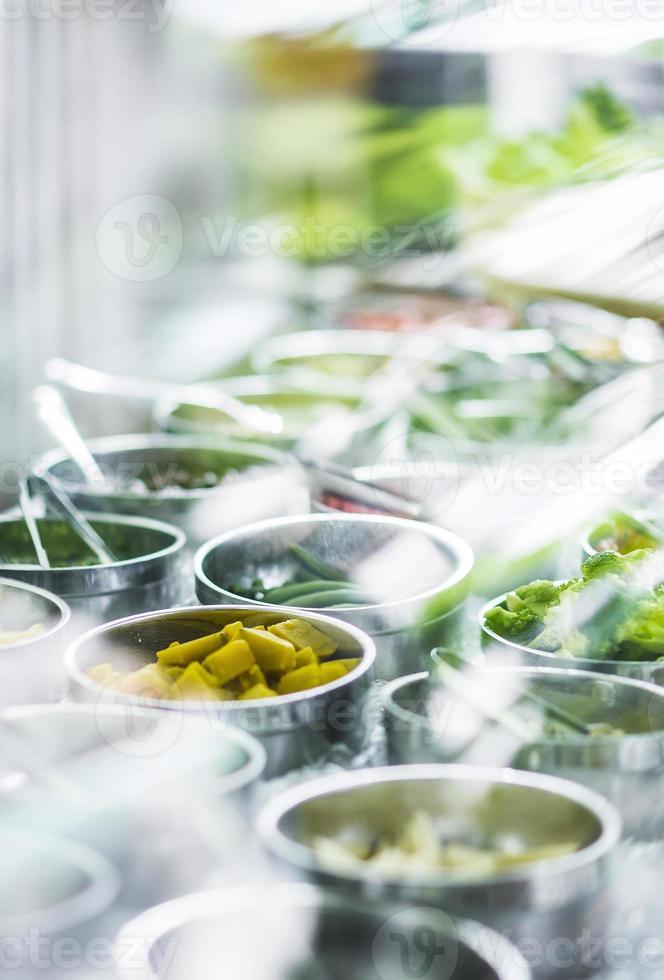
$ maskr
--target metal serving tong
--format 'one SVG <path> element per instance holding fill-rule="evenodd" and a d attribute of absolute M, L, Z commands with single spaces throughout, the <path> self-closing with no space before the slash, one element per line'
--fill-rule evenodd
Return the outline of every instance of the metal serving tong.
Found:
<path fill-rule="evenodd" d="M 359 481 L 351 468 L 325 460 L 320 460 L 294 453 L 295 457 L 300 466 L 316 480 L 319 492 L 329 491 L 365 508 L 387 514 L 419 520 L 423 517 L 422 506 L 400 494 L 385 489 L 369 481 Z"/>
<path fill-rule="evenodd" d="M 56 510 L 65 521 L 92 551 L 102 563 L 109 564 L 118 561 L 117 557 L 76 506 L 58 480 L 50 474 L 38 475 L 34 474 L 21 482 L 19 493 L 19 505 L 41 568 L 51 568 L 50 562 L 40 534 L 34 508 L 34 490 L 44 497 L 47 507 Z"/>
<path fill-rule="evenodd" d="M 152 401 L 168 400 L 217 410 L 227 415 L 241 425 L 255 432 L 271 435 L 279 434 L 284 428 L 283 419 L 277 412 L 243 402 L 218 386 L 201 383 L 188 384 L 168 383 L 148 379 L 117 375 L 88 367 L 56 357 L 46 365 L 46 374 L 49 380 L 79 391 L 95 395 L 105 395 L 124 398 Z"/>
<path fill-rule="evenodd" d="M 446 687 L 456 696 L 470 707 L 483 714 L 486 718 L 499 724 L 525 743 L 533 740 L 533 733 L 514 708 L 495 707 L 468 683 L 464 670 L 470 667 L 478 667 L 461 654 L 441 650 L 434 657 L 436 672 Z M 592 729 L 574 714 L 540 696 L 526 686 L 519 691 L 519 700 L 526 700 L 538 705 L 548 717 L 560 722 L 578 734 L 589 736 Z M 490 677 L 490 668 L 486 668 L 488 677 Z"/>

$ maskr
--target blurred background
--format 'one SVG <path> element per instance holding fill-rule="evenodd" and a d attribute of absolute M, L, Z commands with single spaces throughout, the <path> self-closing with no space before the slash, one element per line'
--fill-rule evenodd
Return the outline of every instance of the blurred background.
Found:
<path fill-rule="evenodd" d="M 168 379 L 188 380 L 228 370 L 268 333 L 312 324 L 327 306 L 366 286 L 481 292 L 508 301 L 515 310 L 542 293 L 586 298 L 631 316 L 660 315 L 661 140 L 663 20 L 657 6 L 556 3 L 518 5 L 468 2 L 349 2 L 312 14 L 308 4 L 256 2 L 240 13 L 233 4 L 48 2 L 17 2 L 2 17 L 3 316 L 1 358 L 2 458 L 21 460 L 42 446 L 26 398 L 51 355 Z M 87 435 L 143 427 L 144 418 L 120 418 L 127 406 L 93 400 L 80 407 Z M 633 271 L 639 247 L 643 254 L 643 277 Z M 492 236 L 513 229 L 508 245 Z M 544 209 L 533 226 L 535 205 Z"/>

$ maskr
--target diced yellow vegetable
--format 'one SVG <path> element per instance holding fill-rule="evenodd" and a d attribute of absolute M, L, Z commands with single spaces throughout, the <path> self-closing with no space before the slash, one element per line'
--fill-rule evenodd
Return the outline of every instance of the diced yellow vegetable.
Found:
<path fill-rule="evenodd" d="M 264 699 L 276 697 L 276 693 L 264 684 L 258 683 L 238 695 L 238 700 L 247 700 Z"/>
<path fill-rule="evenodd" d="M 256 685 L 261 684 L 268 687 L 265 675 L 259 666 L 255 664 L 248 671 L 239 678 L 239 682 L 241 690 L 244 691 Z"/>
<path fill-rule="evenodd" d="M 339 661 L 330 661 L 322 664 L 320 667 L 321 680 L 323 684 L 329 683 L 347 675 L 347 668 Z"/>
<path fill-rule="evenodd" d="M 157 652 L 157 661 L 163 666 L 180 666 L 185 667 L 192 662 L 201 661 L 210 654 L 221 647 L 225 643 L 226 639 L 222 632 L 218 632 L 183 643 L 175 643 L 164 649 Z"/>
<path fill-rule="evenodd" d="M 360 658 L 342 658 L 335 661 L 335 663 L 343 665 L 347 673 L 351 672 L 353 670 L 358 666 L 360 662 Z"/>
<path fill-rule="evenodd" d="M 242 639 L 248 642 L 257 663 L 265 672 L 269 672 L 282 674 L 291 671 L 295 668 L 295 649 L 292 643 L 268 632 L 249 628 L 243 628 L 241 634 Z"/>
<path fill-rule="evenodd" d="M 261 630 L 265 630 L 266 628 L 264 624 L 265 614 L 261 613 L 246 616 L 243 621 L 243 625 L 248 628 L 253 628 Z"/>
<path fill-rule="evenodd" d="M 243 625 L 242 621 L 237 621 L 223 626 L 222 632 L 229 641 L 235 640 L 239 638 Z"/>
<path fill-rule="evenodd" d="M 281 679 L 276 692 L 280 695 L 284 695 L 298 692 L 314 688 L 321 685 L 321 672 L 318 664 L 309 664 L 285 674 Z"/>
<path fill-rule="evenodd" d="M 111 663 L 98 664 L 88 670 L 88 676 L 97 684 L 140 697 L 164 700 L 213 700 L 224 701 L 265 699 L 312 689 L 342 677 L 360 662 L 356 659 L 335 660 L 320 665 L 319 656 L 328 657 L 336 650 L 335 644 L 324 633 L 305 621 L 293 618 L 266 628 L 265 623 L 274 620 L 274 614 L 256 613 L 241 621 L 229 623 L 219 631 L 184 643 L 175 642 L 158 652 L 154 661 L 130 672 L 117 672 Z"/>
<path fill-rule="evenodd" d="M 125 676 L 119 685 L 119 689 L 124 693 L 133 694 L 140 697 L 147 698 L 167 699 L 171 697 L 172 681 L 160 668 L 157 664 L 149 664 L 144 667 Z"/>
<path fill-rule="evenodd" d="M 296 668 L 302 667 L 312 663 L 318 663 L 318 659 L 310 646 L 303 649 L 296 651 L 295 659 L 296 661 Z"/>
<path fill-rule="evenodd" d="M 324 659 L 336 652 L 337 646 L 327 635 L 306 621 L 297 619 L 291 619 L 268 627 L 268 631 L 274 635 L 289 641 L 299 650 L 311 647 L 318 658 Z"/>
<path fill-rule="evenodd" d="M 96 682 L 103 685 L 108 685 L 119 676 L 119 672 L 114 669 L 110 663 L 102 663 L 89 669 L 87 673 L 90 678 Z"/>
<path fill-rule="evenodd" d="M 236 639 L 230 641 L 223 647 L 205 659 L 203 666 L 213 674 L 219 684 L 224 685 L 250 669 L 255 662 L 254 656 L 247 642 L 241 639 Z"/>
<path fill-rule="evenodd" d="M 209 700 L 217 698 L 218 691 L 214 677 L 197 661 L 188 665 L 181 676 L 173 685 L 173 696 L 178 699 L 200 699 Z"/>

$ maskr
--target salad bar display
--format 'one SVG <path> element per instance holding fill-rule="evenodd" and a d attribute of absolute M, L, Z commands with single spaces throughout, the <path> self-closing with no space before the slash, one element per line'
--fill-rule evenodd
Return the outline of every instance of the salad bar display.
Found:
<path fill-rule="evenodd" d="M 98 972 L 125 980 L 657 980 L 664 978 L 664 597 L 664 318 L 646 299 L 662 270 L 662 202 L 640 195 L 661 176 L 661 99 L 650 97 L 652 52 L 608 78 L 617 32 L 584 61 L 580 39 L 554 80 L 559 29 L 524 47 L 528 73 L 502 42 L 500 18 L 475 40 L 454 33 L 483 11 L 373 2 L 371 24 L 356 4 L 310 4 L 304 22 L 279 19 L 291 4 L 219 4 L 213 32 L 203 11 L 178 10 L 169 67 L 182 46 L 202 57 L 188 84 L 198 99 L 211 85 L 215 104 L 203 126 L 178 126 L 151 154 L 170 163 L 161 184 L 111 207 L 96 229 L 97 254 L 120 294 L 148 296 L 150 330 L 118 313 L 118 335 L 102 351 L 59 340 L 35 348 L 29 385 L 8 363 L 31 345 L 22 337 L 1 350 L 0 373 L 7 389 L 27 391 L 28 411 L 5 420 L 23 441 L 20 461 L 0 461 L 0 966 L 13 949 L 18 980 L 88 980 Z M 551 236 L 532 255 L 491 255 L 501 240 L 535 240 L 543 228 Z M 599 202 L 581 248 L 572 230 L 576 199 Z M 605 309 L 591 287 L 602 269 L 625 301 Z M 552 283 L 573 269 L 579 290 L 539 288 L 533 269 L 550 268 Z M 215 152 L 208 172 L 182 173 L 184 150 L 204 159 L 208 137 Z M 220 113 L 220 88 L 229 84 L 239 111 Z M 213 255 L 201 252 L 217 219 L 224 220 Z M 265 33 L 253 38 L 243 18 L 265 17 Z M 123 234 L 127 263 L 108 244 L 116 231 Z M 87 202 L 107 181 L 80 182 Z M 620 193 L 634 176 L 638 194 Z"/>

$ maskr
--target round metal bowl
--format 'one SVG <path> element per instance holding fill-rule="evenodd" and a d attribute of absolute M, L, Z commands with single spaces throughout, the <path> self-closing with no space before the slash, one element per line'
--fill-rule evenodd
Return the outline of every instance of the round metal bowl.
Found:
<path fill-rule="evenodd" d="M 88 447 L 114 489 L 85 482 L 77 464 L 62 450 L 51 451 L 39 461 L 36 470 L 52 474 L 60 479 L 80 509 L 158 518 L 171 523 L 185 531 L 190 542 L 199 544 L 216 534 L 242 523 L 267 517 L 300 512 L 309 505 L 306 482 L 296 465 L 286 456 L 270 446 L 210 436 L 138 435 L 115 436 L 88 442 Z M 178 469 L 202 475 L 209 473 L 220 477 L 220 482 L 213 486 L 197 489 L 170 487 L 160 490 L 142 489 L 140 480 L 168 480 Z"/>
<path fill-rule="evenodd" d="M 13 733 L 18 740 L 28 741 L 45 765 L 56 767 L 58 774 L 94 798 L 96 806 L 146 796 L 154 791 L 187 781 L 199 791 L 209 792 L 215 799 L 244 789 L 260 777 L 265 767 L 265 750 L 255 738 L 239 729 L 230 727 L 212 733 L 202 719 L 192 715 L 181 715 L 144 707 L 107 704 L 61 704 L 31 705 L 10 709 L 0 714 L 4 731 Z M 45 787 L 33 783 L 29 772 L 23 774 L 4 759 L 0 767 L 0 793 L 6 783 L 17 798 L 41 793 Z"/>
<path fill-rule="evenodd" d="M 254 737 L 230 726 L 218 731 L 197 716 L 103 703 L 94 705 L 73 704 L 37 705 L 9 710 L 0 715 L 4 748 L 0 774 L 0 810 L 5 818 L 37 830 L 57 824 L 65 836 L 87 844 L 111 861 L 122 877 L 121 903 L 128 908 L 144 907 L 196 886 L 209 863 L 209 854 L 202 843 L 192 839 L 189 820 L 193 801 L 211 807 L 227 831 L 233 820 L 245 825 L 251 791 L 265 768 L 265 751 Z M 38 769 L 25 764 L 24 748 L 30 746 L 29 762 L 39 760 Z M 174 854 L 187 853 L 187 862 L 174 860 Z"/>
<path fill-rule="evenodd" d="M 68 605 L 56 595 L 32 585 L 7 578 L 0 578 L 0 625 L 3 629 L 22 630 L 28 628 L 35 623 L 43 623 L 43 632 L 38 635 L 9 644 L 0 644 L 0 706 L 48 700 L 56 694 L 61 673 L 61 661 L 64 634 L 71 615 Z"/>
<path fill-rule="evenodd" d="M 516 768 L 559 776 L 578 782 L 606 796 L 619 809 L 627 834 L 648 837 L 652 826 L 659 832 L 664 816 L 660 802 L 660 779 L 664 773 L 664 691 L 656 686 L 629 679 L 577 670 L 537 667 L 488 667 L 479 680 L 485 683 L 487 695 L 499 692 L 512 704 L 530 690 L 552 704 L 565 708 L 586 724 L 606 722 L 625 734 L 590 737 L 575 733 L 540 736 L 527 745 L 501 736 L 509 735 L 493 722 L 480 722 L 482 745 L 494 749 L 496 762 L 504 750 L 506 763 Z M 436 687 L 435 705 L 429 702 L 436 676 L 423 672 L 389 682 L 382 691 L 389 757 L 391 764 L 466 761 L 467 733 L 463 730 L 468 713 L 442 685 Z M 541 717 L 541 707 L 530 705 Z"/>
<path fill-rule="evenodd" d="M 403 909 L 389 906 L 342 902 L 305 884 L 281 884 L 262 889 L 248 887 L 210 891 L 189 895 L 149 910 L 125 925 L 114 944 L 120 977 L 127 950 L 139 950 L 132 960 L 132 976 L 137 969 L 142 980 L 205 980 L 216 977 L 280 980 L 296 976 L 304 980 L 326 977 L 342 977 L 346 980 L 394 980 L 408 976 L 426 976 L 431 980 L 526 980 L 531 975 L 520 953 L 508 941 L 474 922 L 453 919 L 434 909 Z M 175 954 L 165 963 L 162 951 L 171 948 Z"/>
<path fill-rule="evenodd" d="M 250 606 L 192 607 L 166 610 L 119 620 L 94 629 L 77 639 L 66 652 L 65 663 L 72 696 L 78 700 L 151 706 L 174 712 L 196 713 L 217 731 L 227 725 L 234 725 L 254 735 L 264 745 L 267 755 L 267 776 L 274 776 L 320 760 L 338 744 L 357 749 L 363 737 L 363 707 L 375 658 L 375 647 L 370 638 L 354 627 L 315 613 L 294 613 L 282 607 Z M 270 625 L 294 616 L 310 622 L 333 639 L 345 657 L 358 657 L 362 661 L 350 674 L 333 682 L 311 690 L 261 701 L 210 702 L 200 701 L 161 701 L 130 696 L 102 687 L 87 676 L 87 669 L 103 662 L 122 665 L 126 669 L 134 669 L 151 660 L 154 652 L 174 641 L 184 641 L 217 631 L 225 625 L 239 620 Z"/>
<path fill-rule="evenodd" d="M 583 534 L 581 543 L 582 547 L 582 560 L 598 552 L 598 550 L 608 550 L 610 549 L 597 547 L 606 537 L 614 532 L 615 525 L 609 516 L 606 520 L 587 528 Z M 657 518 L 645 512 L 639 512 L 635 515 L 640 519 L 645 519 L 657 523 Z M 664 537 L 664 527 L 662 533 Z M 632 550 L 638 550 L 634 548 Z"/>
<path fill-rule="evenodd" d="M 352 431 L 356 439 L 374 428 L 381 418 L 377 409 L 365 404 L 363 385 L 352 383 L 340 383 L 331 378 L 326 380 L 318 378 L 317 383 L 303 386 L 273 377 L 250 376 L 230 379 L 218 383 L 220 388 L 244 402 L 269 409 L 281 415 L 284 425 L 283 431 L 275 436 L 263 437 L 282 449 L 298 446 L 312 432 L 317 433 L 325 423 L 330 430 L 352 423 Z M 246 430 L 219 410 L 162 401 L 156 405 L 155 420 L 162 430 L 178 433 L 193 433 L 200 437 L 209 436 L 231 436 L 249 439 L 256 434 Z M 213 382 L 205 387 L 215 387 Z"/>
<path fill-rule="evenodd" d="M 194 558 L 197 597 L 203 602 L 255 603 L 241 592 L 257 578 L 279 586 L 293 575 L 299 566 L 290 549 L 295 544 L 304 547 L 323 563 L 329 563 L 356 582 L 364 575 L 371 576 L 370 592 L 381 593 L 376 584 L 381 576 L 383 592 L 399 590 L 401 597 L 364 606 L 326 607 L 323 612 L 363 629 L 375 639 L 378 647 L 377 676 L 388 679 L 423 665 L 433 647 L 451 642 L 468 591 L 474 558 L 471 548 L 456 534 L 424 523 L 388 516 L 325 513 L 260 522 L 222 535 L 201 547 Z M 307 609 L 293 606 L 299 615 Z"/>
<path fill-rule="evenodd" d="M 0 892 L 0 929 L 4 940 L 11 936 L 12 946 L 7 947 L 7 962 L 11 961 L 11 971 L 14 975 L 34 977 L 36 972 L 59 965 L 50 955 L 57 955 L 57 945 L 43 942 L 65 936 L 69 942 L 84 943 L 97 935 L 101 916 L 111 908 L 119 894 L 120 882 L 115 869 L 107 860 L 88 847 L 57 836 L 25 832 L 3 828 L 0 832 L 0 844 L 3 849 L 2 888 Z M 41 936 L 37 971 L 31 944 L 36 936 Z"/>
<path fill-rule="evenodd" d="M 608 914 L 604 904 L 609 860 L 620 833 L 620 820 L 614 808 L 600 796 L 567 780 L 504 769 L 463 766 L 422 765 L 358 771 L 321 778 L 295 787 L 271 799 L 259 815 L 258 830 L 263 841 L 277 858 L 315 881 L 362 900 L 388 899 L 440 907 L 450 914 L 468 916 L 519 942 L 537 943 L 545 960 L 537 966 L 539 974 L 576 975 L 583 969 L 583 949 L 589 935 L 600 937 Z M 456 876 L 435 870 L 419 876 L 387 876 L 376 869 L 324 867 L 314 849 L 313 840 L 322 836 L 346 842 L 399 836 L 411 816 L 422 811 L 437 819 L 446 837 L 495 848 L 518 843 L 528 847 L 576 843 L 576 852 L 547 859 L 498 875 Z M 547 957 L 560 952 L 555 943 L 563 942 L 568 968 L 554 971 Z"/>
<path fill-rule="evenodd" d="M 642 661 L 593 660 L 586 658 L 568 658 L 558 657 L 553 653 L 533 649 L 527 645 L 519 644 L 502 637 L 485 624 L 486 613 L 496 606 L 506 602 L 507 594 L 503 594 L 485 604 L 480 611 L 479 618 L 482 634 L 482 648 L 493 656 L 503 651 L 509 659 L 509 665 L 546 666 L 569 669 L 571 664 L 575 669 L 630 678 L 652 684 L 664 685 L 664 662 L 652 661 Z"/>
<path fill-rule="evenodd" d="M 98 618 L 109 615 L 120 615 L 183 600 L 185 587 L 182 564 L 185 536 L 183 532 L 169 524 L 145 518 L 86 513 L 88 520 L 113 552 L 129 556 L 111 564 L 100 564 L 67 523 L 59 519 L 47 517 L 38 520 L 39 530 L 47 552 L 54 563 L 58 554 L 65 557 L 58 567 L 45 569 L 36 564 L 27 528 L 23 520 L 14 516 L 0 516 L 0 553 L 16 555 L 27 560 L 10 564 L 0 564 L 1 575 L 47 589 L 66 599 L 74 611 Z M 72 556 L 79 556 L 91 564 L 75 564 Z"/>

